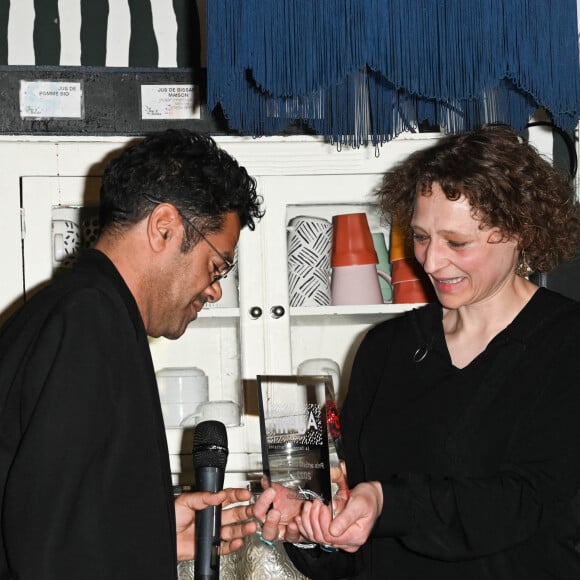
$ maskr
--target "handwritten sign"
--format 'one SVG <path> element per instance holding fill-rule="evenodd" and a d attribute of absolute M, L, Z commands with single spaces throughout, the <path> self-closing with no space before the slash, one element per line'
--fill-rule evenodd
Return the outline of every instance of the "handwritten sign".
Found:
<path fill-rule="evenodd" d="M 184 84 L 177 85 L 141 85 L 141 114 L 143 120 L 148 120 L 155 119 L 159 120 L 172 119 L 200 119 L 199 89 L 196 85 Z"/>
<path fill-rule="evenodd" d="M 52 118 L 83 119 L 83 89 L 82 82 L 58 81 L 29 81 L 21 80 L 19 97 L 20 103 L 20 114 L 21 118 L 47 119 Z"/>

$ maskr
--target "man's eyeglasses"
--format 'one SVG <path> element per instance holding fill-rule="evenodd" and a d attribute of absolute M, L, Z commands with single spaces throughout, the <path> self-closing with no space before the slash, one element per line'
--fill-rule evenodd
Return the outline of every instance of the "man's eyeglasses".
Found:
<path fill-rule="evenodd" d="M 224 255 L 214 245 L 194 224 L 191 220 L 187 218 L 180 209 L 174 206 L 182 219 L 188 223 L 191 228 L 195 231 L 197 235 L 201 237 L 219 257 L 223 261 L 223 265 L 215 269 L 213 274 L 212 283 L 217 282 L 226 278 L 236 265 L 235 261 L 231 260 Z M 142 195 L 149 201 L 157 205 L 164 203 L 163 201 L 153 198 L 148 195 L 143 193 Z"/>

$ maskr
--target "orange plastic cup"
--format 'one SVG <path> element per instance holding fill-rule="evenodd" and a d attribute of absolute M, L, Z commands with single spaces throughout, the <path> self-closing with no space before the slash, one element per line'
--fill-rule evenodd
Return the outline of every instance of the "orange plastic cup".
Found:
<path fill-rule="evenodd" d="M 401 259 L 413 257 L 414 253 L 412 245 L 404 237 L 400 227 L 395 222 L 391 223 L 390 244 L 389 257 L 391 262 Z"/>
<path fill-rule="evenodd" d="M 373 241 L 366 214 L 362 212 L 337 215 L 333 216 L 332 220 L 333 228 L 333 239 L 331 261 L 331 266 L 336 267 L 371 264 L 377 264 L 378 260 Z"/>
<path fill-rule="evenodd" d="M 436 298 L 433 287 L 430 281 L 415 258 L 405 258 L 396 260 L 392 262 L 392 278 L 393 300 L 393 304 L 405 304 L 434 302 Z"/>

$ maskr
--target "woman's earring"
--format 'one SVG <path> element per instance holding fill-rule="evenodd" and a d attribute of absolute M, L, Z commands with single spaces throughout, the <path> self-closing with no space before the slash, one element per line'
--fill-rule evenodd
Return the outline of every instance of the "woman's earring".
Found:
<path fill-rule="evenodd" d="M 517 266 L 516 267 L 515 274 L 523 278 L 527 278 L 531 274 L 533 273 L 533 270 L 528 263 L 524 249 L 522 249 Z"/>

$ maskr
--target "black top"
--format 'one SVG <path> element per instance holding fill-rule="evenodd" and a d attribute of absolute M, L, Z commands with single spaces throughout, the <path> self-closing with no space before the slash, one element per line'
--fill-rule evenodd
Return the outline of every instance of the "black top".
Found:
<path fill-rule="evenodd" d="M 385 506 L 368 543 L 353 557 L 342 553 L 337 556 L 316 552 L 289 550 L 301 569 L 315 578 L 354 576 L 353 562 L 365 568 L 357 577 L 396 580 L 539 580 L 580 578 L 580 528 L 575 501 L 580 485 L 580 305 L 545 289 L 539 289 L 515 320 L 489 343 L 487 349 L 463 369 L 453 367 L 443 334 L 441 306 L 432 304 L 381 324 L 368 333 L 357 354 L 342 418 L 345 451 L 350 486 L 363 481 L 381 481 Z M 333 556 L 341 565 L 333 567 Z"/>
<path fill-rule="evenodd" d="M 74 273 L 59 276 L 54 283 L 36 295 L 1 329 L 0 343 L 0 579 L 39 580 L 166 580 L 177 578 L 174 511 L 167 448 L 154 370 L 143 323 L 132 295 L 112 263 L 102 253 L 90 249 L 80 260 Z"/>

